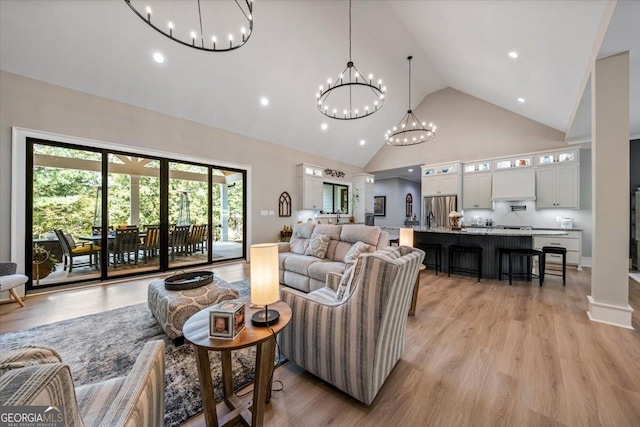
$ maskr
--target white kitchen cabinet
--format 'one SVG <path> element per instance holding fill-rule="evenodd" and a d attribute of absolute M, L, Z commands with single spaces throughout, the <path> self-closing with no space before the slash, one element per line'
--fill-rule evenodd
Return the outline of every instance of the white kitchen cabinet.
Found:
<path fill-rule="evenodd" d="M 567 251 L 566 261 L 568 265 L 576 265 L 578 270 L 582 270 L 581 257 L 581 249 L 582 245 L 581 238 L 582 231 L 572 230 L 567 235 L 553 236 L 534 236 L 534 249 L 541 250 L 545 246 L 564 247 Z M 547 254 L 546 259 L 546 263 L 562 263 L 562 255 L 551 254 Z"/>
<path fill-rule="evenodd" d="M 429 196 L 458 195 L 458 190 L 459 176 L 456 174 L 449 176 L 445 175 L 443 176 L 423 177 L 422 182 L 422 193 L 423 197 Z"/>
<path fill-rule="evenodd" d="M 490 173 L 477 173 L 469 174 L 465 173 L 463 180 L 463 197 L 462 204 L 463 209 L 493 209 L 492 196 L 492 177 Z"/>
<path fill-rule="evenodd" d="M 535 200 L 536 196 L 535 187 L 536 187 L 535 176 L 535 171 L 531 168 L 515 167 L 513 168 L 494 172 L 492 183 L 492 201 Z"/>
<path fill-rule="evenodd" d="M 579 209 L 579 165 L 574 163 L 572 164 L 567 164 L 539 167 L 536 172 L 536 185 L 537 191 L 536 208 L 564 208 Z"/>
<path fill-rule="evenodd" d="M 353 181 L 352 188 L 355 188 L 359 196 L 354 212 L 350 213 L 355 217 L 355 222 L 360 223 L 364 223 L 366 218 L 366 213 L 373 213 L 374 205 L 374 187 L 375 179 L 374 175 L 364 173 L 360 174 L 353 175 Z M 349 205 L 351 208 L 351 199 Z"/>
<path fill-rule="evenodd" d="M 431 166 L 422 166 L 422 197 L 452 195 L 458 195 L 461 183 L 460 174 L 461 166 L 459 162 L 452 164 Z"/>
<path fill-rule="evenodd" d="M 321 167 L 305 164 L 297 165 L 298 179 L 298 196 L 300 201 L 300 210 L 323 210 L 323 173 Z"/>

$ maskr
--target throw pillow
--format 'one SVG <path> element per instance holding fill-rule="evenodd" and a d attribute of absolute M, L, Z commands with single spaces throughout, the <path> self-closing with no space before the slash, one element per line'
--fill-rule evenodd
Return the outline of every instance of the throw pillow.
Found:
<path fill-rule="evenodd" d="M 336 302 L 341 302 L 348 294 L 347 290 L 350 289 L 351 281 L 352 281 L 355 268 L 355 261 L 345 264 L 345 270 L 343 274 L 337 289 L 335 299 Z"/>
<path fill-rule="evenodd" d="M 316 234 L 311 237 L 309 244 L 305 252 L 305 255 L 310 255 L 316 257 L 320 259 L 324 259 L 326 255 L 327 249 L 329 245 L 330 239 L 329 235 Z"/>
<path fill-rule="evenodd" d="M 370 245 L 360 241 L 358 241 L 352 246 L 346 254 L 344 260 L 345 264 L 353 262 L 363 253 L 367 253 L 370 247 Z"/>

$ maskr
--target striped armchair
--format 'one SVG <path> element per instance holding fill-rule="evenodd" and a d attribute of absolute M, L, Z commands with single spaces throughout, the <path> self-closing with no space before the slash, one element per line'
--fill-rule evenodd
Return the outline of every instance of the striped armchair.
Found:
<path fill-rule="evenodd" d="M 290 325 L 281 332 L 279 339 L 282 352 L 288 359 L 367 405 L 372 402 L 401 355 L 403 350 L 408 310 L 420 265 L 424 258 L 424 252 L 418 249 L 403 246 L 385 248 L 375 252 L 361 255 L 356 262 L 350 294 L 340 302 L 335 301 L 335 285 L 305 293 L 286 287 L 281 287 L 281 299 L 292 307 L 292 319 Z"/>
<path fill-rule="evenodd" d="M 114 378 L 99 383 L 74 387 L 69 365 L 62 362 L 58 353 L 48 347 L 28 346 L 6 351 L 0 354 L 0 406 L 42 406 L 63 407 L 67 427 L 96 426 L 158 427 L 164 426 L 164 341 L 152 341 L 145 344 L 132 369 L 126 377 Z"/>

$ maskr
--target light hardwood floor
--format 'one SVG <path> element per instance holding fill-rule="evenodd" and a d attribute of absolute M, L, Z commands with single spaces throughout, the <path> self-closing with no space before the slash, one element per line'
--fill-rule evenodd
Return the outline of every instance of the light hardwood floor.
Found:
<path fill-rule="evenodd" d="M 367 425 L 430 426 L 514 426 L 565 425 L 640 426 L 640 284 L 630 280 L 630 305 L 635 308 L 633 324 L 636 331 L 590 322 L 586 316 L 587 296 L 590 292 L 590 273 L 569 269 L 566 289 L 558 277 L 548 277 L 543 288 L 523 282 L 506 283 L 487 279 L 478 284 L 473 278 L 437 276 L 431 271 L 422 272 L 416 317 L 409 317 L 404 355 L 390 375 L 373 404 L 367 407 L 290 363 L 276 370 L 274 378 L 284 382 L 284 391 L 274 393 L 265 413 L 265 426 Z M 21 309 L 15 304 L 0 306 L 0 334 L 42 324 L 146 301 L 146 279 L 30 297 L 26 301 L 27 307 Z M 248 278 L 249 272 L 246 263 L 214 268 L 215 273 L 229 282 Z M 187 426 L 205 426 L 204 419 L 200 416 L 188 422 Z"/>

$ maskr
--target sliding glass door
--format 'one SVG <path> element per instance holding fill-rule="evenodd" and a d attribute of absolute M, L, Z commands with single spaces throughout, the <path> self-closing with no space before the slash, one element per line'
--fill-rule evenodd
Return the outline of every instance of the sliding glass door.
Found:
<path fill-rule="evenodd" d="M 210 165 L 149 157 L 97 148 L 91 148 L 38 140 L 27 140 L 27 236 L 32 241 L 25 256 L 33 264 L 32 281 L 28 289 L 191 267 L 219 261 L 246 258 L 245 238 L 246 174 L 243 170 L 223 169 Z"/>
<path fill-rule="evenodd" d="M 209 262 L 209 254 L 207 237 L 209 226 L 210 211 L 209 206 L 209 167 L 185 163 L 169 162 L 169 197 L 168 201 L 169 219 L 169 267 L 182 267 Z"/>
<path fill-rule="evenodd" d="M 112 277 L 134 273 L 158 271 L 160 266 L 160 161 L 141 157 L 110 153 L 107 156 L 108 180 L 107 197 L 108 203 L 107 230 L 103 233 L 102 223 L 95 234 L 101 239 L 102 245 L 106 244 L 107 276 Z"/>

